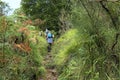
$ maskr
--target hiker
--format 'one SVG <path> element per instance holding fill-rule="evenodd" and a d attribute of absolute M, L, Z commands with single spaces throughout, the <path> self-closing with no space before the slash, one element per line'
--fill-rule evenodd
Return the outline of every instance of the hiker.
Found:
<path fill-rule="evenodd" d="M 51 47 L 53 43 L 53 39 L 54 35 L 49 31 L 47 35 L 48 48 L 48 52 L 52 51 L 51 50 Z"/>
<path fill-rule="evenodd" d="M 45 34 L 45 35 L 47 39 L 47 35 L 49 31 L 46 27 Z"/>

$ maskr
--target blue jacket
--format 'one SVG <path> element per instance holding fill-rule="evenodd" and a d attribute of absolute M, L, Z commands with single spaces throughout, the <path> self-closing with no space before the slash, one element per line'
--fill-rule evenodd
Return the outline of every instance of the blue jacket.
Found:
<path fill-rule="evenodd" d="M 47 38 L 47 42 L 49 43 L 53 43 L 53 38 L 51 33 L 48 33 Z"/>

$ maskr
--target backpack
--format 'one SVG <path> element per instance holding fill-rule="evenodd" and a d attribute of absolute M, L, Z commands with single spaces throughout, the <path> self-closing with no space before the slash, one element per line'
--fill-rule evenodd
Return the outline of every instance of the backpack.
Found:
<path fill-rule="evenodd" d="M 50 33 L 48 33 L 47 37 L 50 38 L 52 38 L 52 34 Z"/>

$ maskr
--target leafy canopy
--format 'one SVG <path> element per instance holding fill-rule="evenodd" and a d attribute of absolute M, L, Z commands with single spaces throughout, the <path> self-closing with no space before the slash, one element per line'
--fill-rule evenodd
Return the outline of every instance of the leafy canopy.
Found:
<path fill-rule="evenodd" d="M 68 0 L 22 0 L 22 3 L 21 1 L 23 11 L 27 14 L 27 16 L 33 19 L 39 18 L 45 21 L 45 24 L 42 26 L 46 26 L 41 28 L 45 29 L 45 27 L 51 29 L 53 29 L 57 31 L 61 28 L 59 24 L 60 22 L 59 17 L 61 13 L 62 9 L 65 9 L 65 11 L 70 11 L 70 5 L 66 3 L 70 3 L 70 1 Z"/>

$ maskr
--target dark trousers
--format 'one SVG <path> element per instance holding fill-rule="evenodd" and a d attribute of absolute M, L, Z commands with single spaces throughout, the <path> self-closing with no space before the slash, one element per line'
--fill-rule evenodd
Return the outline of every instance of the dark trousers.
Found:
<path fill-rule="evenodd" d="M 48 43 L 48 52 L 52 51 L 51 50 L 52 43 Z"/>

